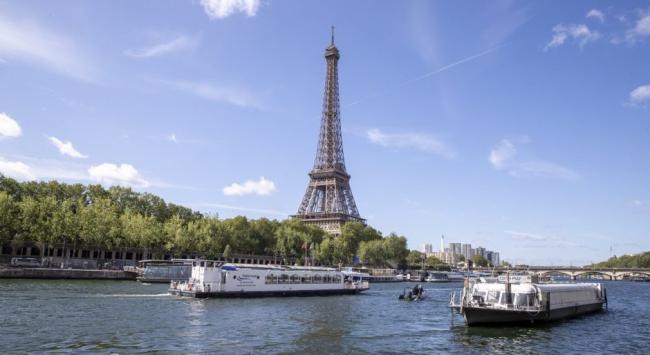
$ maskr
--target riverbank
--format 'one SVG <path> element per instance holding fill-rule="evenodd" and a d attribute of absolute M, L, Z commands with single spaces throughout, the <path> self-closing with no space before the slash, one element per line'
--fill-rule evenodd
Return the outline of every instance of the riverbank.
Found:
<path fill-rule="evenodd" d="M 0 279 L 45 279 L 60 280 L 64 279 L 91 280 L 136 280 L 136 273 L 120 270 L 96 270 L 74 269 L 35 268 L 0 268 Z"/>

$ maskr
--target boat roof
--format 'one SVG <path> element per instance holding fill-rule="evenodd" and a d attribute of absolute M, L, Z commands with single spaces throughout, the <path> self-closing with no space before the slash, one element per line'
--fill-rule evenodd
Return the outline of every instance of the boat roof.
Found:
<path fill-rule="evenodd" d="M 338 271 L 334 268 L 321 267 L 305 266 L 291 266 L 271 264 L 252 264 L 230 263 L 223 263 L 223 261 L 209 260 L 196 260 L 194 261 L 203 262 L 222 263 L 224 267 L 234 267 L 238 269 L 253 269 L 276 270 L 284 270 L 288 271 L 292 270 L 297 271 L 329 271 L 327 272 Z"/>

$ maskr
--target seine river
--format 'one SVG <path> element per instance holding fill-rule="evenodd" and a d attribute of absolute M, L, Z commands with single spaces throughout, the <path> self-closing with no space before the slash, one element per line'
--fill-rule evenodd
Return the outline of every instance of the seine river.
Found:
<path fill-rule="evenodd" d="M 189 353 L 402 353 L 555 353 L 616 353 L 620 354 L 647 353 L 650 339 L 650 283 L 606 282 L 610 304 L 607 312 L 541 326 L 494 328 L 466 328 L 459 316 L 452 322 L 447 303 L 451 289 L 462 284 L 425 284 L 429 297 L 421 302 L 405 302 L 396 300 L 405 284 L 372 284 L 371 290 L 364 295 L 299 298 L 228 299 L 191 300 L 166 295 L 166 285 L 110 281 L 62 281 L 0 280 L 0 353 L 53 352 L 132 353 L 136 352 Z"/>

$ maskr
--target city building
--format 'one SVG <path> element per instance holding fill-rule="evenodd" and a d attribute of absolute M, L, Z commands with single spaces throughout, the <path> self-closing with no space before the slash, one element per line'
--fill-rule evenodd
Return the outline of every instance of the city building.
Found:
<path fill-rule="evenodd" d="M 463 255 L 465 260 L 468 261 L 472 260 L 472 259 L 474 255 L 474 251 L 471 246 L 471 244 L 462 244 L 462 255 Z"/>

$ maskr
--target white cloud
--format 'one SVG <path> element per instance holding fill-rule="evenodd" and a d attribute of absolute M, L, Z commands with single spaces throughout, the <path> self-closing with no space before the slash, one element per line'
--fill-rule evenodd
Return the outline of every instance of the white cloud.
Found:
<path fill-rule="evenodd" d="M 178 140 L 175 134 L 176 133 L 171 133 L 167 138 L 167 139 L 169 142 L 178 143 Z"/>
<path fill-rule="evenodd" d="M 22 132 L 20 125 L 15 120 L 5 113 L 0 113 L 0 139 L 5 138 L 13 138 L 21 136 Z"/>
<path fill-rule="evenodd" d="M 633 206 L 638 207 L 644 206 L 646 204 L 643 201 L 639 200 L 632 200 L 631 203 Z"/>
<path fill-rule="evenodd" d="M 180 90 L 202 98 L 217 102 L 224 102 L 242 107 L 262 108 L 262 105 L 256 96 L 244 89 L 232 87 L 220 87 L 208 83 L 200 82 L 174 81 L 172 82 L 162 81 Z"/>
<path fill-rule="evenodd" d="M 517 152 L 516 147 L 510 141 L 506 140 L 502 140 L 499 145 L 492 149 L 489 156 L 489 160 L 492 165 L 497 169 L 502 169 L 513 159 Z"/>
<path fill-rule="evenodd" d="M 186 50 L 191 50 L 196 48 L 199 42 L 198 38 L 181 35 L 169 41 L 138 49 L 134 49 L 125 51 L 125 54 L 137 58 L 147 58 L 159 56 L 175 52 Z"/>
<path fill-rule="evenodd" d="M 626 38 L 628 42 L 632 43 L 636 42 L 639 38 L 643 37 L 650 36 L 650 10 L 647 10 L 640 13 L 639 19 L 637 21 L 634 27 L 626 32 Z"/>
<path fill-rule="evenodd" d="M 592 9 L 586 13 L 586 18 L 591 18 L 599 20 L 602 23 L 606 22 L 605 21 L 605 16 L 603 12 L 597 9 Z"/>
<path fill-rule="evenodd" d="M 88 81 L 94 81 L 94 71 L 89 61 L 76 45 L 73 40 L 66 36 L 58 33 L 53 29 L 43 27 L 31 21 L 21 21 L 0 15 L 0 54 L 5 58 L 19 59 L 48 69 L 73 78 Z"/>
<path fill-rule="evenodd" d="M 517 158 L 517 149 L 514 143 L 509 140 L 504 139 L 491 150 L 488 159 L 495 169 L 501 171 L 505 171 L 510 175 L 517 178 L 540 177 L 570 180 L 575 180 L 580 177 L 577 173 L 568 168 L 562 166 L 551 162 L 540 160 L 522 160 Z"/>
<path fill-rule="evenodd" d="M 89 167 L 88 172 L 90 178 L 104 184 L 113 185 L 121 185 L 139 187 L 147 187 L 151 184 L 141 177 L 138 171 L 130 164 L 123 164 L 117 165 L 109 163 L 104 163 L 99 165 Z"/>
<path fill-rule="evenodd" d="M 244 184 L 234 183 L 223 188 L 223 193 L 228 196 L 237 195 L 239 196 L 252 194 L 263 195 L 268 195 L 276 190 L 275 185 L 272 181 L 268 180 L 262 177 L 258 180 L 260 181 L 248 180 L 243 183 Z"/>
<path fill-rule="evenodd" d="M 0 157 L 0 173 L 13 178 L 20 180 L 34 180 L 36 177 L 30 167 L 24 163 L 19 161 L 7 161 Z"/>
<path fill-rule="evenodd" d="M 87 156 L 82 154 L 75 149 L 70 141 L 64 142 L 55 137 L 48 137 L 51 143 L 56 146 L 60 153 L 64 155 L 67 155 L 74 158 L 87 158 Z"/>
<path fill-rule="evenodd" d="M 565 25 L 559 24 L 552 29 L 554 34 L 550 42 L 545 46 L 544 50 L 546 51 L 551 48 L 561 46 L 568 40 L 572 39 L 578 42 L 581 47 L 600 38 L 600 34 L 598 32 L 590 30 L 585 24 L 575 24 Z"/>
<path fill-rule="evenodd" d="M 507 233 L 506 234 L 510 235 L 513 240 L 539 241 L 542 241 L 550 239 L 548 236 L 541 235 L 524 232 L 520 232 L 507 230 L 503 232 Z"/>
<path fill-rule="evenodd" d="M 242 12 L 251 17 L 256 15 L 260 5 L 260 0 L 201 0 L 201 3 L 207 15 L 212 19 L 220 19 L 225 18 L 237 12 Z"/>
<path fill-rule="evenodd" d="M 385 133 L 376 128 L 367 130 L 367 138 L 373 143 L 386 147 L 413 148 L 420 150 L 424 152 L 433 153 L 448 159 L 454 158 L 455 154 L 446 144 L 434 137 L 429 135 L 416 133 L 401 133 L 393 134 Z"/>
<path fill-rule="evenodd" d="M 574 242 L 555 236 L 550 236 L 531 233 L 507 230 L 503 232 L 510 235 L 512 240 L 522 242 L 527 242 L 526 248 L 547 248 L 570 247 L 583 247 L 581 244 Z"/>
<path fill-rule="evenodd" d="M 648 85 L 642 85 L 636 88 L 630 92 L 629 97 L 629 104 L 633 106 L 642 106 L 649 102 L 650 102 L 650 84 Z"/>

